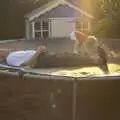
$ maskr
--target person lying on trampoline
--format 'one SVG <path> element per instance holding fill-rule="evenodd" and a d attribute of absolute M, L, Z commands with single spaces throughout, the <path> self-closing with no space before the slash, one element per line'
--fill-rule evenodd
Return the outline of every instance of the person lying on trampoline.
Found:
<path fill-rule="evenodd" d="M 39 55 L 47 51 L 46 47 L 44 46 L 40 46 L 35 50 L 21 50 L 17 51 L 13 50 L 5 50 L 7 51 L 3 50 L 3 52 L 1 49 L 0 54 L 2 57 L 3 58 L 4 58 L 7 64 L 10 66 L 18 67 L 23 66 L 29 66 L 34 67 L 36 63 L 36 59 L 37 59 Z"/>

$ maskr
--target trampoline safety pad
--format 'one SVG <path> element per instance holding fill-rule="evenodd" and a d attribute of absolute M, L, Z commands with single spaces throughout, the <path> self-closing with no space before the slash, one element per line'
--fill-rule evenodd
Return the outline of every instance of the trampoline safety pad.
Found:
<path fill-rule="evenodd" d="M 64 68 L 45 68 L 37 69 L 39 68 L 34 69 L 36 68 L 33 69 L 28 67 L 24 68 L 24 71 L 30 73 L 43 74 L 50 75 L 61 76 L 76 77 L 90 77 L 95 76 L 95 77 L 99 76 L 97 77 L 104 76 L 112 76 L 119 75 L 120 73 L 120 65 L 118 64 L 108 64 L 109 71 L 110 73 L 108 74 L 104 74 L 104 73 L 100 68 L 96 66 L 90 67 L 84 67 L 80 68 L 76 67 Z"/>

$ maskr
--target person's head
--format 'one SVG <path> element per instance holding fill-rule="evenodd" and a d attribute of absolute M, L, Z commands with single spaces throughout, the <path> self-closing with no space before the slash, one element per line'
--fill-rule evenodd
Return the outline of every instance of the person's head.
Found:
<path fill-rule="evenodd" d="M 36 51 L 41 52 L 47 52 L 47 48 L 43 45 L 39 45 L 41 46 L 37 47 Z"/>

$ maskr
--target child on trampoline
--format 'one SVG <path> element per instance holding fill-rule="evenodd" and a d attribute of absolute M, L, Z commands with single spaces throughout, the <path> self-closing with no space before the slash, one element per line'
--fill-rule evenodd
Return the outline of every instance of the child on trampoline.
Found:
<path fill-rule="evenodd" d="M 47 51 L 46 47 L 44 46 L 40 46 L 35 50 L 22 50 L 18 51 L 12 50 L 1 50 L 0 53 L 0 57 L 1 55 L 2 59 L 5 59 L 6 63 L 10 66 L 18 67 L 23 66 L 29 66 L 34 67 L 36 63 L 36 59 L 37 59 L 39 55 Z"/>

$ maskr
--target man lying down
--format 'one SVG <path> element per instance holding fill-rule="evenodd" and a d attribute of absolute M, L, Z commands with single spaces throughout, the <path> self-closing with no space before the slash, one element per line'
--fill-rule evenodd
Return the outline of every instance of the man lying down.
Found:
<path fill-rule="evenodd" d="M 25 51 L 21 50 L 23 51 L 19 50 L 21 51 L 16 51 L 12 50 L 4 51 L 5 50 L 1 51 L 2 60 L 3 58 L 7 64 L 7 65 L 15 67 L 26 66 L 34 67 L 36 63 L 36 60 L 40 54 L 46 52 L 47 50 L 45 46 L 40 46 L 35 50 L 23 50 Z"/>
<path fill-rule="evenodd" d="M 81 67 L 79 66 L 83 67 L 93 65 L 95 65 L 93 61 L 93 60 L 89 59 L 91 58 L 87 56 L 84 57 L 80 55 L 73 53 L 54 53 L 48 52 L 45 46 L 39 46 L 36 50 L 32 50 L 16 51 L 15 50 L 11 51 L 5 51 L 1 52 L 1 49 L 0 51 L 0 55 L 1 57 L 1 53 L 4 53 L 4 57 L 3 55 L 6 64 L 12 67 L 19 67 L 28 66 L 32 68 L 43 68 L 47 67 L 45 68 L 58 67 L 76 67 L 74 66 Z"/>

